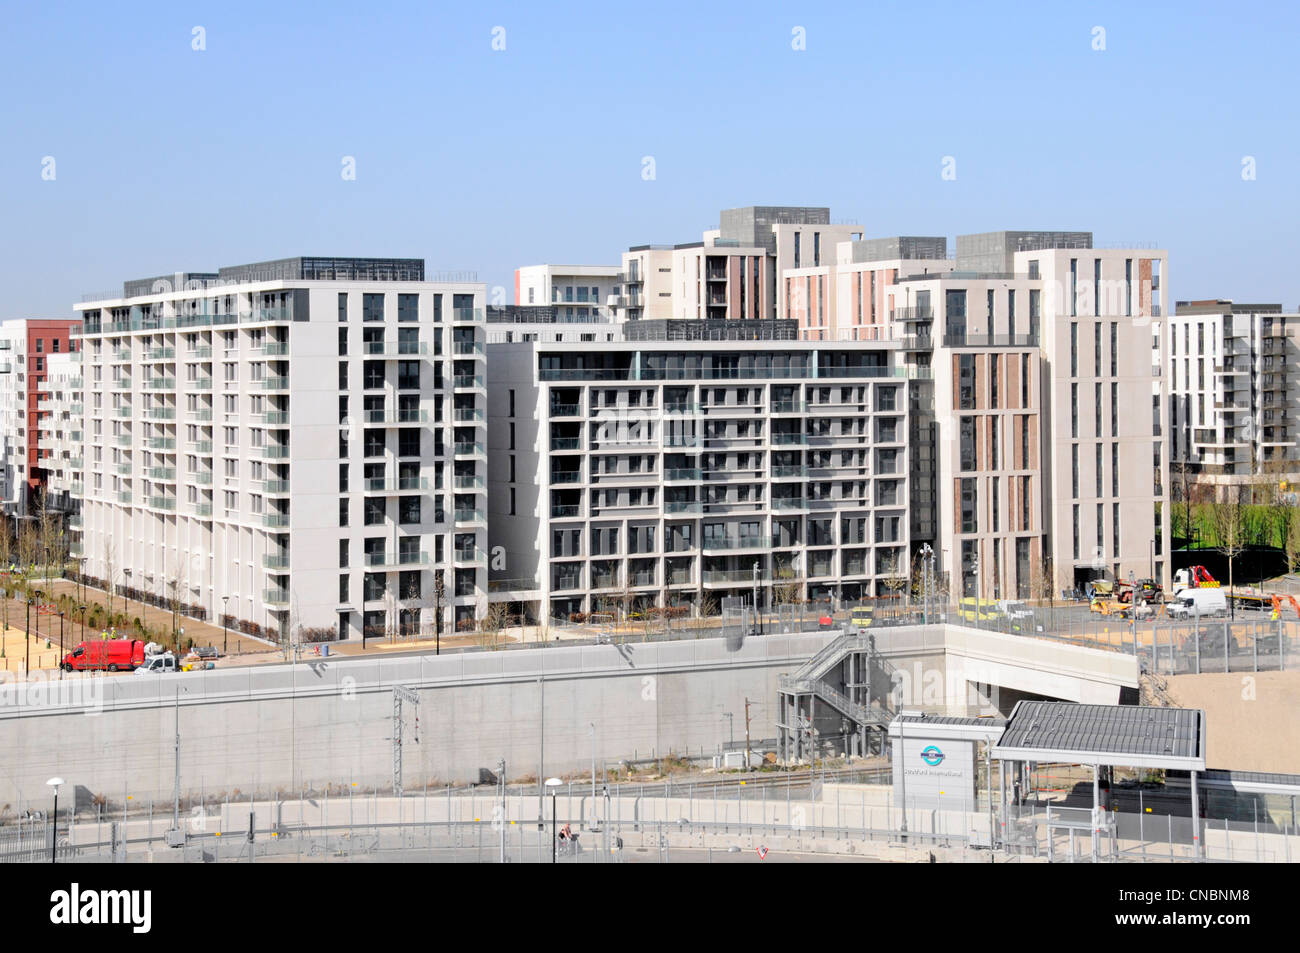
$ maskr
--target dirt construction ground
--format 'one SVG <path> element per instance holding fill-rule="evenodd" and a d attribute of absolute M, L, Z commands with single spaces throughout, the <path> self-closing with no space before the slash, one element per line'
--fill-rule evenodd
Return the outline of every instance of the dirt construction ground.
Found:
<path fill-rule="evenodd" d="M 1207 768 L 1300 774 L 1300 722 L 1295 713 L 1300 710 L 1300 671 L 1187 675 L 1168 678 L 1169 693 L 1179 706 L 1206 710 L 1207 724 Z"/>

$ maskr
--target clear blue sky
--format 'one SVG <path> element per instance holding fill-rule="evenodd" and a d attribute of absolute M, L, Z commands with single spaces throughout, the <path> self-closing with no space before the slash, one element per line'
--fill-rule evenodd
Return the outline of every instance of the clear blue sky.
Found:
<path fill-rule="evenodd" d="M 0 168 L 1 318 L 66 315 L 83 293 L 111 288 L 123 279 L 302 254 L 419 256 L 433 269 L 475 269 L 485 283 L 512 287 L 512 269 L 529 263 L 615 263 L 630 243 L 695 241 L 722 208 L 750 204 L 829 204 L 833 218 L 858 220 L 868 236 L 1043 227 L 1091 228 L 1099 242 L 1156 242 L 1169 250 L 1172 297 L 1223 296 L 1300 306 L 1300 128 L 1295 65 L 1299 4 L 966 3 L 805 5 L 785 3 L 399 4 L 320 1 L 291 8 L 259 4 L 12 4 L 0 37 Z M 956 181 L 940 179 L 943 156 L 956 158 Z M 1255 156 L 1257 179 L 1242 181 L 1242 157 Z M 356 157 L 356 181 L 339 175 L 345 154 Z M 641 179 L 641 158 L 655 157 L 657 179 Z M 206 30 L 206 51 L 191 49 L 193 26 Z M 55 157 L 55 180 L 40 178 L 44 156 Z M 1093 26 L 1105 27 L 1105 51 L 1093 50 Z M 505 51 L 491 49 L 495 26 L 505 27 Z M 791 49 L 795 26 L 806 30 L 806 50 Z"/>

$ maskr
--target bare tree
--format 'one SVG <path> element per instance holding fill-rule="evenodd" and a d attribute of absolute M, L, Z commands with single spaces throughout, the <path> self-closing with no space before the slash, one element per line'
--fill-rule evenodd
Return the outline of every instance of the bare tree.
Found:
<path fill-rule="evenodd" d="M 113 610 L 113 600 L 115 585 L 116 557 L 116 546 L 107 536 L 104 541 L 103 554 L 103 559 L 105 567 L 105 590 L 107 602 L 107 612 L 111 617 Z"/>
<path fill-rule="evenodd" d="M 11 572 L 13 556 L 13 540 L 11 534 L 10 519 L 7 514 L 0 513 L 0 570 L 7 574 Z M 3 604 L 3 615 L 4 631 L 8 629 L 8 619 L 9 593 L 14 580 L 8 575 L 2 600 Z"/>
<path fill-rule="evenodd" d="M 37 512 L 36 529 L 40 551 L 40 555 L 47 592 L 51 592 L 54 565 L 62 563 L 63 533 L 59 515 L 48 507 L 46 500 L 43 496 Z"/>
<path fill-rule="evenodd" d="M 17 541 L 20 566 L 25 584 L 24 589 L 29 588 L 30 574 L 35 563 L 39 549 L 39 542 L 35 528 L 29 519 L 21 522 Z"/>
<path fill-rule="evenodd" d="M 1229 591 L 1232 592 L 1234 572 L 1234 559 L 1246 548 L 1245 539 L 1245 508 L 1242 501 L 1244 488 L 1239 485 L 1228 492 L 1228 499 L 1211 507 L 1210 512 L 1211 526 L 1216 536 L 1214 549 L 1226 557 L 1228 562 L 1229 580 Z M 1229 602 L 1235 618 L 1235 603 L 1230 596 Z"/>
<path fill-rule="evenodd" d="M 485 616 L 480 620 L 479 627 L 482 634 L 482 644 L 489 648 L 494 649 L 499 648 L 502 630 L 506 627 L 509 620 L 509 609 L 507 604 L 502 602 L 491 603 Z"/>
<path fill-rule="evenodd" d="M 776 570 L 773 580 L 781 580 L 778 582 L 774 581 L 773 590 L 774 602 L 779 605 L 787 605 L 798 604 L 802 602 L 802 580 L 792 568 L 783 568 Z"/>
<path fill-rule="evenodd" d="M 186 574 L 185 562 L 178 557 L 173 561 L 172 570 L 168 576 L 166 583 L 168 606 L 172 616 L 172 638 L 174 649 L 179 655 L 180 650 L 179 637 L 179 623 L 181 611 L 184 605 L 183 595 L 185 591 L 187 579 Z"/>

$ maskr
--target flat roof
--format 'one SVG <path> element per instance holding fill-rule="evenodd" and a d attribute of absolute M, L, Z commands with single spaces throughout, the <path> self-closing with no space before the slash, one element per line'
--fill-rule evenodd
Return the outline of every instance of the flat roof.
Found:
<path fill-rule="evenodd" d="M 1249 793 L 1272 793 L 1295 796 L 1300 794 L 1300 775 L 1263 772 L 1224 770 L 1215 769 L 1204 772 L 1198 780 L 1207 787 L 1218 788 L 1227 788 L 1237 791 Z"/>
<path fill-rule="evenodd" d="M 888 731 L 890 738 L 902 738 L 905 731 L 917 730 L 919 737 L 931 737 L 957 740 L 994 742 L 1002 733 L 1007 722 L 1001 717 L 964 717 L 940 715 L 914 711 L 901 711 L 891 720 Z"/>
<path fill-rule="evenodd" d="M 1205 711 L 1196 709 L 1084 704 L 1048 701 L 1019 701 L 992 755 L 1005 760 L 1078 763 L 1205 771 Z"/>

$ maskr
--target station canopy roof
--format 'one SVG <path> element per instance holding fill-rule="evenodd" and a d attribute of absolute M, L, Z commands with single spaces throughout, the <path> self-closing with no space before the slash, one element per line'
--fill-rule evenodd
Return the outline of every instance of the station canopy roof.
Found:
<path fill-rule="evenodd" d="M 1088 704 L 1048 701 L 1018 701 L 991 755 L 1002 760 L 1105 765 L 1180 770 L 1205 771 L 1205 712 L 1195 709 Z"/>

